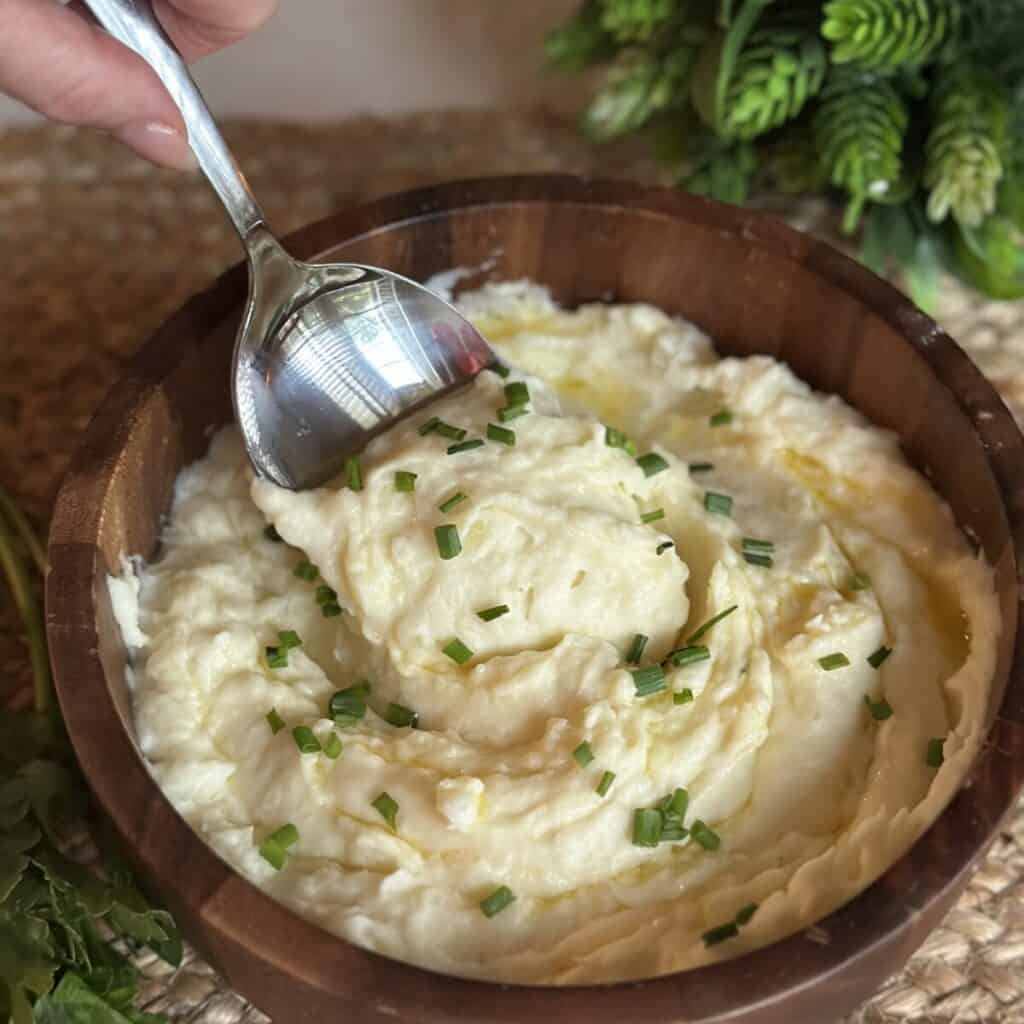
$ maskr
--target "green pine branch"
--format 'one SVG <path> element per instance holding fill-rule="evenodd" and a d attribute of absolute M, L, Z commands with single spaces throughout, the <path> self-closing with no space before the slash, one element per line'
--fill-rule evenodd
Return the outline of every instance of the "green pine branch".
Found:
<path fill-rule="evenodd" d="M 566 72 L 579 72 L 595 64 L 609 60 L 615 55 L 617 48 L 615 40 L 606 32 L 602 23 L 603 7 L 601 0 L 588 0 L 576 16 L 549 32 L 545 39 L 545 54 L 548 61 L 553 67 Z"/>
<path fill-rule="evenodd" d="M 867 254 L 888 251 L 887 268 L 898 262 L 919 299 L 933 294 L 939 265 L 951 267 L 993 296 L 1024 295 L 1024 89 L 1024 0 L 586 0 L 577 15 L 548 38 L 549 57 L 560 67 L 578 69 L 606 60 L 612 64 L 582 121 L 586 132 L 601 140 L 643 131 L 660 157 L 671 163 L 682 188 L 742 203 L 756 181 L 789 191 L 838 195 L 847 201 L 843 228 L 852 232 L 866 212 Z"/>
<path fill-rule="evenodd" d="M 1004 159 L 1007 153 L 1009 105 L 1004 91 L 992 76 L 969 64 L 951 68 L 940 80 L 932 97 L 932 125 L 927 139 L 924 184 L 929 191 L 927 214 L 933 222 L 942 222 L 950 212 L 960 224 L 974 228 L 995 209 L 997 191 L 1004 172 Z"/>
<path fill-rule="evenodd" d="M 753 139 L 781 126 L 799 115 L 808 101 L 818 94 L 823 84 L 827 68 L 827 56 L 824 44 L 815 32 L 813 24 L 788 15 L 765 20 L 756 26 L 740 51 L 726 89 L 724 108 L 716 113 L 722 135 L 728 138 Z"/>
<path fill-rule="evenodd" d="M 658 32 L 667 26 L 683 9 L 686 0 L 604 0 L 601 16 L 601 25 L 605 32 L 619 43 L 642 43 L 648 41 Z"/>
<path fill-rule="evenodd" d="M 582 130 L 593 140 L 604 141 L 640 129 L 657 116 L 686 104 L 689 78 L 693 71 L 701 36 L 694 32 L 687 32 L 679 39 L 675 49 L 663 55 L 645 55 L 628 51 L 625 59 L 610 69 L 602 86 L 584 112 L 581 121 Z"/>
<path fill-rule="evenodd" d="M 832 184 L 846 191 L 850 196 L 843 228 L 850 232 L 856 227 L 863 207 L 868 201 L 884 201 L 901 186 L 903 141 L 909 120 L 909 112 L 903 99 L 889 80 L 866 72 L 834 73 L 822 96 L 815 118 L 815 131 L 818 153 Z"/>
<path fill-rule="evenodd" d="M 921 64 L 937 53 L 944 43 L 956 36 L 960 24 L 961 4 L 953 0 L 831 0 L 825 4 L 821 33 L 831 44 L 831 60 L 837 64 L 855 62 L 863 67 L 886 68 Z"/>

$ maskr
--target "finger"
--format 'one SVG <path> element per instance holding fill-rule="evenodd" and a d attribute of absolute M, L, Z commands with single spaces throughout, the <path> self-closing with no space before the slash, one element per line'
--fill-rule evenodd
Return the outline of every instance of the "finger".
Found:
<path fill-rule="evenodd" d="M 153 7 L 159 19 L 186 59 L 192 60 L 230 45 L 259 28 L 274 12 L 277 0 L 154 0 Z"/>
<path fill-rule="evenodd" d="M 194 166 L 181 116 L 153 71 L 136 55 L 72 11 L 46 0 L 0 0 L 0 89 L 52 120 L 108 130 L 148 159 L 171 167 L 186 168 Z"/>

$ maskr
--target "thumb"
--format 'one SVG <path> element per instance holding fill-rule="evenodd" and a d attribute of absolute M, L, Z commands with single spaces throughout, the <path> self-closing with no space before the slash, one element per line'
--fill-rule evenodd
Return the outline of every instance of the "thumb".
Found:
<path fill-rule="evenodd" d="M 183 170 L 195 166 L 180 114 L 154 72 L 135 54 L 72 10 L 45 0 L 0 0 L 0 89 L 52 120 L 107 130 L 149 160 Z"/>

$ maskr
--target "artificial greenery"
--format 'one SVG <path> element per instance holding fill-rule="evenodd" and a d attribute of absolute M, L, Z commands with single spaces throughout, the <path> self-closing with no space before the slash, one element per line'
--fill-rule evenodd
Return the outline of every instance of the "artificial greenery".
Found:
<path fill-rule="evenodd" d="M 759 185 L 796 193 L 828 192 L 844 203 L 843 230 L 862 233 L 862 258 L 877 270 L 902 270 L 915 297 L 928 303 L 942 268 L 950 269 L 994 297 L 1024 297 L 1024 0 L 587 0 L 575 16 L 547 36 L 547 55 L 553 66 L 572 73 L 603 65 L 604 76 L 582 118 L 583 131 L 598 142 L 643 131 L 682 187 L 731 202 L 743 202 Z"/>
<path fill-rule="evenodd" d="M 88 796 L 52 698 L 48 660 L 31 574 L 45 571 L 44 551 L 15 503 L 0 488 L 0 565 L 8 594 L 21 617 L 33 668 L 34 707 L 20 711 L 0 710 L 0 1024 L 165 1024 L 164 1018 L 135 1009 L 138 973 L 125 954 L 134 946 L 146 945 L 172 965 L 181 962 L 181 943 L 170 915 L 149 905 L 134 884 L 89 805 Z M 70 854 L 69 841 L 88 819 L 101 847 L 99 861 L 87 867 Z"/>

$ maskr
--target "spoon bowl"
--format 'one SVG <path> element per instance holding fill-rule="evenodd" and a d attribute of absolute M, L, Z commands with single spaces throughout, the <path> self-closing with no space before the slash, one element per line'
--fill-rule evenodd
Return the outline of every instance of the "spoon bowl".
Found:
<path fill-rule="evenodd" d="M 378 268 L 353 264 L 308 264 L 291 258 L 267 232 L 250 245 L 250 295 L 236 341 L 232 374 L 234 408 L 250 458 L 258 473 L 286 488 L 303 489 L 320 485 L 340 471 L 346 458 L 404 414 L 460 386 L 496 360 L 494 354 L 478 332 L 453 307 L 416 282 Z"/>
<path fill-rule="evenodd" d="M 346 459 L 407 412 L 467 383 L 496 357 L 472 325 L 452 307 L 419 284 L 383 269 L 358 264 L 306 264 L 289 255 L 269 230 L 259 206 L 224 141 L 181 56 L 158 23 L 149 0 L 86 0 L 86 4 L 109 34 L 138 54 L 155 71 L 181 112 L 191 148 L 240 237 L 248 257 L 250 291 L 235 345 L 232 379 L 233 403 L 249 456 L 257 473 L 295 491 L 318 486 L 337 473 Z"/>

